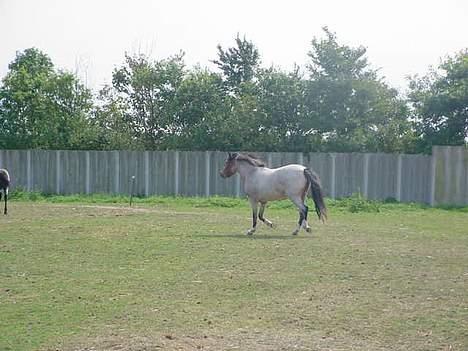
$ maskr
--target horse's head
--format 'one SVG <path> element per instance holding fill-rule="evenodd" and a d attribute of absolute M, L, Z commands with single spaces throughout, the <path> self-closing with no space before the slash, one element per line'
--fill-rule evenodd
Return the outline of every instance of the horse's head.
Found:
<path fill-rule="evenodd" d="M 229 151 L 224 167 L 220 172 L 221 177 L 226 178 L 230 177 L 236 173 L 238 169 L 237 168 L 237 164 L 236 160 L 238 156 L 238 153 L 230 153 Z"/>

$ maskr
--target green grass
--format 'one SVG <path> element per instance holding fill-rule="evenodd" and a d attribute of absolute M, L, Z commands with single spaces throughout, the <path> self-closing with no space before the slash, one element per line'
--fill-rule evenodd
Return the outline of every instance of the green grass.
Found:
<path fill-rule="evenodd" d="M 433 209 L 414 204 L 368 203 L 358 198 L 329 202 L 329 222 L 324 225 L 311 219 L 313 234 L 302 232 L 295 238 L 290 234 L 296 225 L 297 214 L 286 201 L 268 207 L 266 214 L 277 226 L 273 230 L 261 224 L 252 238 L 244 235 L 250 224 L 250 212 L 246 200 L 223 198 L 136 198 L 134 208 L 129 208 L 127 197 L 91 196 L 56 197 L 18 192 L 12 196 L 9 215 L 0 217 L 0 350 L 243 350 L 466 350 L 468 345 L 468 215 L 465 208 Z"/>
<path fill-rule="evenodd" d="M 192 207 L 198 208 L 202 207 L 231 208 L 249 208 L 248 202 L 243 198 L 221 197 L 217 196 L 207 197 L 191 197 L 157 196 L 143 197 L 135 196 L 132 200 L 133 203 L 143 205 L 173 206 Z M 128 205 L 131 197 L 123 195 L 95 194 L 88 195 L 84 194 L 68 195 L 61 195 L 47 194 L 39 192 L 28 192 L 18 189 L 10 194 L 10 198 L 15 201 L 25 201 L 57 203 L 75 203 L 98 204 L 113 204 Z M 399 203 L 394 199 L 390 198 L 385 201 L 376 201 L 364 199 L 360 194 L 354 194 L 353 196 L 335 200 L 327 199 L 327 206 L 333 210 L 338 211 L 345 211 L 354 213 L 361 212 L 380 212 L 380 210 L 414 210 L 431 209 L 429 206 L 417 203 Z M 269 202 L 269 209 L 295 209 L 294 205 L 288 200 Z M 444 205 L 439 205 L 438 209 L 449 210 L 468 213 L 468 206 Z"/>

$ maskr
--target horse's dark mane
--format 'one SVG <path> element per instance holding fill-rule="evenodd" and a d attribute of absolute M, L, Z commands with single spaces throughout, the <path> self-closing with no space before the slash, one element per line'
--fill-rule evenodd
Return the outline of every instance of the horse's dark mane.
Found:
<path fill-rule="evenodd" d="M 255 167 L 265 167 L 265 163 L 260 159 L 256 156 L 252 154 L 245 154 L 239 153 L 236 159 L 239 161 L 245 161 Z"/>

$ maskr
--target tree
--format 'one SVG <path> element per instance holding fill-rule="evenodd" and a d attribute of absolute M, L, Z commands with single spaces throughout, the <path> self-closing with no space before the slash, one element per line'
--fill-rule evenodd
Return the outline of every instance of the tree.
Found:
<path fill-rule="evenodd" d="M 177 110 L 177 116 L 176 123 L 180 131 L 173 138 L 173 146 L 179 148 L 202 150 L 259 150 L 263 146 L 262 141 L 259 137 L 260 127 L 258 116 L 259 112 L 256 94 L 244 89 L 241 95 L 233 96 L 224 90 L 222 78 L 218 74 L 203 70 L 196 70 L 185 77 L 177 92 L 176 102 Z"/>
<path fill-rule="evenodd" d="M 241 39 L 238 34 L 235 40 L 236 46 L 223 51 L 221 45 L 217 45 L 218 53 L 218 59 L 211 61 L 222 71 L 222 75 L 224 79 L 227 92 L 238 93 L 240 90 L 243 83 L 252 82 L 258 70 L 260 62 L 260 56 L 258 50 L 252 42 L 248 41 L 245 37 Z"/>
<path fill-rule="evenodd" d="M 222 149 L 228 139 L 223 128 L 229 118 L 229 108 L 226 97 L 223 90 L 223 84 L 220 76 L 205 69 L 198 68 L 188 74 L 181 83 L 176 93 L 175 101 L 177 133 L 173 135 L 170 143 L 172 148 L 191 150 L 205 150 Z"/>
<path fill-rule="evenodd" d="M 405 101 L 399 97 L 397 91 L 387 86 L 378 76 L 377 71 L 371 68 L 365 56 L 366 49 L 362 47 L 352 48 L 338 43 L 335 34 L 324 28 L 326 38 L 321 40 L 313 39 L 312 44 L 312 50 L 308 53 L 312 63 L 307 67 L 310 75 L 305 95 L 306 104 L 308 109 L 305 127 L 312 134 L 318 134 L 322 136 L 325 149 L 336 151 L 399 151 L 405 140 L 410 138 L 411 132 L 406 117 L 406 108 Z M 391 134 L 397 132 L 396 136 Z"/>
<path fill-rule="evenodd" d="M 420 150 L 429 152 L 433 145 L 463 145 L 467 143 L 468 137 L 468 49 L 464 49 L 454 56 L 448 58 L 439 65 L 438 70 L 432 68 L 429 73 L 422 77 L 413 77 L 410 81 L 410 90 L 409 99 L 413 106 L 417 129 L 420 138 L 419 143 Z"/>
<path fill-rule="evenodd" d="M 304 124 L 307 112 L 304 102 L 304 96 L 306 83 L 299 71 L 298 67 L 289 73 L 277 69 L 273 68 L 263 70 L 258 76 L 258 90 L 257 94 L 259 101 L 259 108 L 263 114 L 263 118 L 260 120 L 262 132 L 261 137 L 265 145 L 261 149 L 280 151 L 284 150 L 293 151 L 307 151 L 313 138 L 309 133 Z"/>
<path fill-rule="evenodd" d="M 331 32 L 327 27 L 323 27 L 326 38 L 320 40 L 315 37 L 312 41 L 312 49 L 308 54 L 312 62 L 306 67 L 309 69 L 312 79 L 319 78 L 326 78 L 335 81 L 339 81 L 353 79 L 375 79 L 377 76 L 376 71 L 370 68 L 367 58 L 365 57 L 366 49 L 362 46 L 355 48 L 339 44 L 335 33 Z"/>
<path fill-rule="evenodd" d="M 127 108 L 124 112 L 124 121 L 128 124 L 134 139 L 138 139 L 145 148 L 154 149 L 166 148 L 165 138 L 178 132 L 178 127 L 175 118 L 176 111 L 174 103 L 176 92 L 183 79 L 185 72 L 183 58 L 183 53 L 166 59 L 158 61 L 151 61 L 143 55 L 126 56 L 124 65 L 113 72 L 112 81 L 112 86 L 117 96 L 124 99 Z"/>
<path fill-rule="evenodd" d="M 93 130 L 89 125 L 89 112 L 92 106 L 92 96 L 90 91 L 83 86 L 73 74 L 61 71 L 56 71 L 52 62 L 48 56 L 37 49 L 31 48 L 18 53 L 15 59 L 9 66 L 9 71 L 3 80 L 0 89 L 0 147 L 7 148 L 45 148 L 56 149 L 85 148 L 93 145 Z"/>
<path fill-rule="evenodd" d="M 93 112 L 93 124 L 96 128 L 97 134 L 96 138 L 100 145 L 99 149 L 116 150 L 143 149 L 143 143 L 139 139 L 135 137 L 133 132 L 126 118 L 129 108 L 126 100 L 117 94 L 115 90 L 110 86 L 105 86 L 98 94 Z"/>

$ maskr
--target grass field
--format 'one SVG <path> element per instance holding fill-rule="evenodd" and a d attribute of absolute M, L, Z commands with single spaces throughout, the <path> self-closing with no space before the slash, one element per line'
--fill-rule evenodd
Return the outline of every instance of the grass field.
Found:
<path fill-rule="evenodd" d="M 285 202 L 268 208 L 266 214 L 277 226 L 273 230 L 260 223 L 259 229 L 252 238 L 244 235 L 250 224 L 250 211 L 245 200 L 227 199 L 141 199 L 130 209 L 123 199 L 101 197 L 35 198 L 30 202 L 19 196 L 10 202 L 10 215 L 0 217 L 0 350 L 87 350 L 464 350 L 468 350 L 468 214 L 466 209 L 430 209 L 417 206 L 395 204 L 366 206 L 352 201 L 331 203 L 328 224 L 323 224 L 311 219 L 313 234 L 302 232 L 295 238 L 290 234 L 297 222 L 297 213 Z"/>

